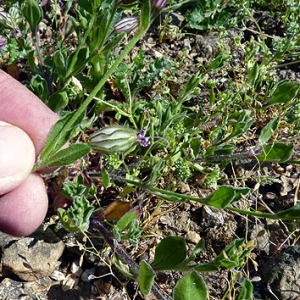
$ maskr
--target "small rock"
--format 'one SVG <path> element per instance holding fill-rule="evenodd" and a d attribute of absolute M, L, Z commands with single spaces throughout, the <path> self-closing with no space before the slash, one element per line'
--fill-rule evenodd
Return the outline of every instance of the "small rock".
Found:
<path fill-rule="evenodd" d="M 77 277 L 80 277 L 83 271 L 80 265 L 79 264 L 79 260 L 76 260 L 72 262 L 70 269 L 71 273 Z"/>
<path fill-rule="evenodd" d="M 192 48 L 190 42 L 190 40 L 188 39 L 184 39 L 183 43 L 184 41 L 184 47 L 188 50 L 190 51 Z"/>
<path fill-rule="evenodd" d="M 212 227 L 222 225 L 224 224 L 224 218 L 221 211 L 220 210 L 214 211 L 208 206 L 204 205 L 202 209 L 202 214 L 203 220 L 202 218 L 201 226 Z"/>
<path fill-rule="evenodd" d="M 64 293 L 65 292 L 69 290 L 70 290 L 77 285 L 78 285 L 79 280 L 80 279 L 76 277 L 74 278 L 70 276 L 69 277 L 68 275 L 62 283 L 61 289 Z"/>
<path fill-rule="evenodd" d="M 172 23 L 174 25 L 178 27 L 181 27 L 184 20 L 185 19 L 183 15 L 179 13 L 173 13 L 175 12 L 171 13 Z"/>
<path fill-rule="evenodd" d="M 270 246 L 269 240 L 269 236 L 268 232 L 262 224 L 258 224 L 260 225 L 254 225 L 254 226 L 249 228 L 250 238 L 254 240 L 257 247 L 259 249 L 265 251 L 268 255 L 269 253 L 269 244 Z"/>
<path fill-rule="evenodd" d="M 300 291 L 300 248 L 299 244 L 294 246 L 291 246 L 283 250 L 276 256 L 268 260 L 263 267 L 263 277 L 266 286 L 268 285 L 271 292 L 276 295 L 277 299 L 283 300 L 295 299 L 299 299 Z M 271 299 L 276 299 L 271 293 L 270 292 Z"/>
<path fill-rule="evenodd" d="M 201 239 L 200 235 L 197 232 L 193 231 L 189 231 L 186 235 L 186 239 L 188 243 L 189 242 L 196 245 Z"/>
<path fill-rule="evenodd" d="M 89 282 L 90 280 L 90 275 L 94 275 L 95 273 L 95 267 L 91 267 L 93 268 L 87 269 L 83 272 L 81 276 L 81 280 L 84 282 Z"/>
<path fill-rule="evenodd" d="M 50 276 L 50 278 L 56 281 L 60 281 L 65 280 L 66 276 L 61 271 L 55 270 Z"/>
<path fill-rule="evenodd" d="M 20 238 L 12 237 L 6 235 L 4 239 L 8 237 L 7 241 L 11 241 L 2 246 L 2 257 L 1 261 L 2 265 L 2 275 L 13 274 L 17 275 L 21 279 L 27 281 L 33 281 L 51 275 L 55 269 L 57 261 L 61 256 L 64 250 L 64 244 L 48 227 L 47 230 L 38 229 L 36 232 L 29 236 Z"/>

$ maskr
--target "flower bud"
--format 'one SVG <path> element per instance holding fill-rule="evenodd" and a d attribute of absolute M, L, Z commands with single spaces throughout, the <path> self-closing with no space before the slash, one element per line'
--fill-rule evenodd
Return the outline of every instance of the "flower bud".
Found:
<path fill-rule="evenodd" d="M 118 152 L 123 152 L 128 150 L 134 146 L 138 144 L 137 132 L 129 128 L 117 125 L 111 125 L 113 126 L 108 126 L 101 129 L 92 135 L 91 135 L 89 143 L 92 149 L 95 151 L 104 152 L 102 153 L 110 154 Z"/>
<path fill-rule="evenodd" d="M 1 36 L 0 37 L 0 51 L 7 43 L 7 39 Z"/>
<path fill-rule="evenodd" d="M 168 0 L 151 0 L 151 3 L 152 7 L 156 8 L 157 9 L 163 9 L 166 5 Z"/>
<path fill-rule="evenodd" d="M 164 8 L 166 6 L 167 0 L 151 0 L 151 3 L 152 7 L 160 10 Z"/>
<path fill-rule="evenodd" d="M 124 32 L 128 33 L 132 31 L 133 30 L 138 27 L 139 23 L 139 22 L 138 18 L 134 17 L 126 17 L 115 24 L 114 28 L 117 34 L 118 33 L 124 33 Z"/>

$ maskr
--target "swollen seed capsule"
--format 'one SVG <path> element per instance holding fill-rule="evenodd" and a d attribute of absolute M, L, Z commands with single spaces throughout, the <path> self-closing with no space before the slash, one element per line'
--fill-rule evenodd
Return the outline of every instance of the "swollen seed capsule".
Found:
<path fill-rule="evenodd" d="M 152 7 L 160 10 L 164 8 L 166 6 L 167 0 L 151 0 L 151 3 Z"/>
<path fill-rule="evenodd" d="M 137 132 L 129 128 L 117 125 L 111 125 L 113 126 L 108 126 L 101 129 L 92 135 L 91 135 L 89 143 L 91 147 L 94 151 L 103 152 L 101 153 L 111 154 L 119 152 L 123 152 L 128 150 L 134 146 L 138 144 Z"/>
<path fill-rule="evenodd" d="M 120 34 L 121 33 L 128 33 L 132 31 L 133 30 L 138 27 L 139 23 L 139 19 L 135 17 L 127 17 L 117 22 L 114 26 L 114 30 L 115 28 L 116 33 Z"/>

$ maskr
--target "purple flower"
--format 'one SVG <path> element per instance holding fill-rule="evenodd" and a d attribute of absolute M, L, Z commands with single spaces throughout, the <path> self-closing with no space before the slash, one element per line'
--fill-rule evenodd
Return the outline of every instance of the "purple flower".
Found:
<path fill-rule="evenodd" d="M 142 147 L 146 147 L 150 146 L 151 142 L 150 143 L 150 138 L 145 136 L 145 130 L 140 130 L 137 134 L 137 140 L 140 146 Z"/>
<path fill-rule="evenodd" d="M 139 23 L 139 19 L 136 17 L 126 17 L 115 24 L 114 28 L 117 34 L 118 33 L 124 33 L 124 32 L 128 33 L 132 31 L 133 30 L 138 27 Z"/>
<path fill-rule="evenodd" d="M 166 6 L 167 0 L 151 0 L 151 3 L 152 7 L 160 10 L 164 8 Z"/>
<path fill-rule="evenodd" d="M 1 36 L 0 37 L 0 51 L 7 43 L 7 39 Z"/>

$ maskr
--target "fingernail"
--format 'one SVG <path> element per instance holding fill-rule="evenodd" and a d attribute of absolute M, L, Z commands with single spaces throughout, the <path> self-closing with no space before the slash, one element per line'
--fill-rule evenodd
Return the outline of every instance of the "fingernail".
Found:
<path fill-rule="evenodd" d="M 2 121 L 0 121 L 0 195 L 4 194 L 13 189 L 22 183 L 30 173 L 34 164 L 35 160 L 35 150 L 32 142 L 28 135 L 24 131 L 17 127 Z"/>

